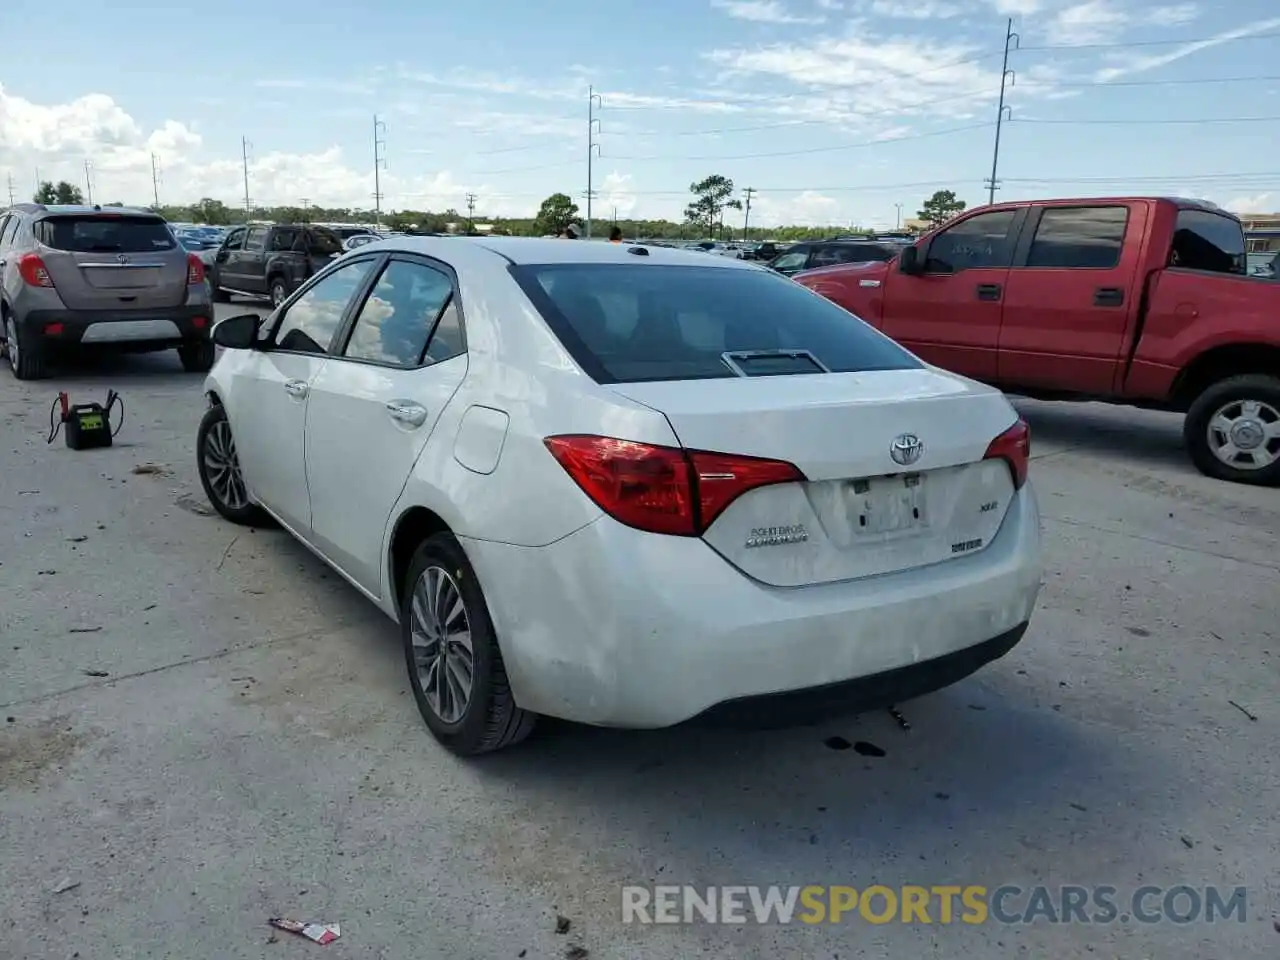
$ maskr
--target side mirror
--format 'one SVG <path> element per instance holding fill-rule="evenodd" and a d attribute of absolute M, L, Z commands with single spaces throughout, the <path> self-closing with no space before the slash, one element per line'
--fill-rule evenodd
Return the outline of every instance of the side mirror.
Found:
<path fill-rule="evenodd" d="M 904 274 L 911 275 L 920 275 L 923 271 L 923 264 L 920 258 L 920 252 L 918 247 L 913 245 L 903 248 L 899 256 L 899 271 Z"/>
<path fill-rule="evenodd" d="M 234 349 L 252 349 L 255 345 L 261 318 L 255 314 L 245 314 L 229 318 L 218 323 L 213 327 L 212 338 L 214 343 L 225 348 Z"/>

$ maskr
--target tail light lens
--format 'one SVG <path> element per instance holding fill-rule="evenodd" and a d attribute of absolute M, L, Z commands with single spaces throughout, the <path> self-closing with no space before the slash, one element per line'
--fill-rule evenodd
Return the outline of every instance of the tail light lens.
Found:
<path fill-rule="evenodd" d="M 21 257 L 18 262 L 19 273 L 24 282 L 29 286 L 49 288 L 53 288 L 54 284 L 41 257 L 35 254 L 28 254 Z"/>
<path fill-rule="evenodd" d="M 202 261 L 196 254 L 188 254 L 188 276 L 187 281 L 188 285 L 198 285 L 203 283 L 205 279 L 205 269 Z"/>
<path fill-rule="evenodd" d="M 589 435 L 572 435 L 547 438 L 544 442 L 554 457 L 590 498 L 616 521 L 647 532 L 686 536 L 700 536 L 735 499 L 753 488 L 779 483 L 805 481 L 803 473 L 792 464 L 781 461 L 681 449 Z"/>
<path fill-rule="evenodd" d="M 985 454 L 986 459 L 1002 458 L 1007 462 L 1012 474 L 1015 489 L 1021 488 L 1027 479 L 1030 454 L 1030 434 L 1028 424 L 1020 418 L 1015 424 L 992 441 Z"/>

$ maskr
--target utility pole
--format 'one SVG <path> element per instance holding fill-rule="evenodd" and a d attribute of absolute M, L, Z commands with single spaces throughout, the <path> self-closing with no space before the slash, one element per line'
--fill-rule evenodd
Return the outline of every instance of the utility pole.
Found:
<path fill-rule="evenodd" d="M 151 157 L 151 164 L 153 187 L 154 209 L 158 210 L 160 206 L 158 194 L 158 182 L 157 159 L 156 155 L 152 152 Z"/>
<path fill-rule="evenodd" d="M 303 213 L 303 218 L 304 222 L 309 222 L 309 216 L 310 198 L 301 198 L 301 201 Z"/>
<path fill-rule="evenodd" d="M 9 199 L 9 204 L 11 208 L 15 202 L 15 195 L 13 178 L 12 174 L 8 174 L 7 180 Z"/>
<path fill-rule="evenodd" d="M 901 229 L 903 203 L 899 202 L 895 204 L 896 212 L 895 231 Z"/>
<path fill-rule="evenodd" d="M 385 137 L 386 126 L 375 113 L 373 120 L 373 139 L 375 188 L 373 196 L 375 204 L 375 229 L 381 231 L 381 204 L 383 197 L 380 186 L 380 171 L 385 168 Z"/>
<path fill-rule="evenodd" d="M 601 96 L 596 94 L 593 86 L 589 86 L 588 109 L 588 147 L 587 170 L 587 191 L 586 195 L 587 209 L 585 228 L 585 238 L 590 241 L 592 234 L 592 204 L 594 196 L 593 167 L 593 159 L 599 155 L 600 144 L 596 138 L 600 130 L 600 122 L 595 116 L 595 108 L 603 106 Z"/>
<path fill-rule="evenodd" d="M 466 193 L 465 200 L 468 211 L 468 234 L 474 234 L 474 211 L 477 198 L 474 193 Z"/>
<path fill-rule="evenodd" d="M 244 199 L 246 214 L 246 222 L 251 218 L 252 212 L 252 206 L 249 189 L 249 151 L 250 145 L 246 138 L 242 136 L 243 181 L 244 179 Z"/>
<path fill-rule="evenodd" d="M 1016 76 L 1008 67 L 1010 50 L 1020 47 L 1020 36 L 1013 31 L 1013 18 L 1008 18 L 1000 85 L 999 101 L 995 134 L 992 168 L 989 183 L 989 204 L 994 204 L 994 196 L 998 186 L 997 173 L 1002 125 L 1007 115 L 1011 120 L 1011 109 L 1005 106 L 1006 82 L 1010 87 L 1016 84 Z"/>
<path fill-rule="evenodd" d="M 745 196 L 744 229 L 743 240 L 745 244 L 748 240 L 749 219 L 752 199 L 756 192 L 755 188 L 747 187 L 744 192 Z"/>
<path fill-rule="evenodd" d="M 91 163 L 87 158 L 84 162 L 84 166 L 87 192 L 86 196 L 87 204 L 92 206 L 93 202 L 93 190 L 91 172 Z"/>

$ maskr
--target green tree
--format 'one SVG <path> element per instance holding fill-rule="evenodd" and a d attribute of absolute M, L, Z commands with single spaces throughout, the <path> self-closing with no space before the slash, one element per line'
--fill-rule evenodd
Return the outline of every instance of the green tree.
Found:
<path fill-rule="evenodd" d="M 55 196 L 55 202 L 59 204 L 68 204 L 72 205 L 84 203 L 84 198 L 80 188 L 66 181 L 59 181 L 54 188 Z"/>
<path fill-rule="evenodd" d="M 941 225 L 966 209 L 965 201 L 957 199 L 955 192 L 948 190 L 939 190 L 923 202 L 922 206 L 917 214 L 918 218 L 935 227 Z"/>
<path fill-rule="evenodd" d="M 722 233 L 725 208 L 741 209 L 741 202 L 733 198 L 734 182 L 728 178 L 716 173 L 690 185 L 690 190 L 694 198 L 685 208 L 685 218 L 688 223 L 696 225 L 704 231 L 703 235 L 709 237 L 715 235 L 718 227 Z"/>
<path fill-rule="evenodd" d="M 57 195 L 53 183 L 48 181 L 42 181 L 39 186 L 33 197 L 33 202 L 46 205 L 57 203 Z"/>
<path fill-rule="evenodd" d="M 230 210 L 220 201 L 205 197 L 201 199 L 198 203 L 192 206 L 191 211 L 194 219 L 205 224 L 216 226 L 232 224 L 233 220 Z"/>
<path fill-rule="evenodd" d="M 543 235 L 547 234 L 560 235 L 577 217 L 579 208 L 566 193 L 554 193 L 543 201 L 533 224 L 534 235 Z"/>

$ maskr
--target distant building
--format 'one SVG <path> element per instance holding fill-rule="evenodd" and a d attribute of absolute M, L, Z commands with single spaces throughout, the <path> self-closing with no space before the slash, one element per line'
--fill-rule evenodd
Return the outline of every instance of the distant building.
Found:
<path fill-rule="evenodd" d="M 1248 253 L 1266 253 L 1280 250 L 1280 213 L 1245 213 L 1239 215 L 1246 237 L 1247 249 Z"/>

